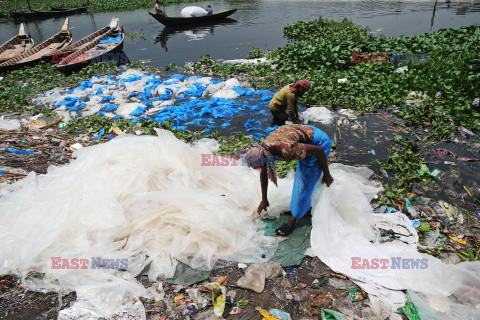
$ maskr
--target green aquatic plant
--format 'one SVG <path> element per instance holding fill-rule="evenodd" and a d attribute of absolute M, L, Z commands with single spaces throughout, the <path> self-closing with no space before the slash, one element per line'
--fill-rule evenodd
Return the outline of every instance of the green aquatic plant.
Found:
<path fill-rule="evenodd" d="M 267 53 L 268 62 L 259 64 L 225 65 L 208 56 L 188 65 L 192 71 L 213 73 L 223 77 L 236 75 L 248 78 L 257 87 L 278 87 L 305 78 L 311 80 L 313 87 L 304 95 L 303 102 L 307 104 L 339 104 L 345 107 L 361 110 L 370 110 L 381 108 L 400 107 L 400 114 L 412 123 L 435 127 L 436 134 L 443 135 L 450 129 L 448 123 L 450 118 L 456 124 L 480 130 L 480 106 L 472 103 L 480 91 L 480 26 L 474 25 L 457 29 L 443 29 L 433 33 L 413 36 L 385 37 L 376 37 L 368 33 L 368 29 L 357 25 L 346 19 L 339 22 L 321 18 L 313 21 L 299 21 L 284 28 L 284 34 L 289 40 L 288 44 Z M 407 97 L 411 91 L 425 94 L 422 102 L 415 104 L 406 104 Z M 441 92 L 441 101 L 435 101 L 437 92 Z M 341 83 L 338 79 L 347 79 Z"/>

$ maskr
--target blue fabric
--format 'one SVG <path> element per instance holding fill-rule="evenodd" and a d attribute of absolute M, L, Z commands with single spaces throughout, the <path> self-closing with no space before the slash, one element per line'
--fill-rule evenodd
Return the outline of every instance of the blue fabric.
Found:
<path fill-rule="evenodd" d="M 310 208 L 311 204 L 311 197 L 315 187 L 320 178 L 322 171 L 320 164 L 315 156 L 305 157 L 305 160 L 298 160 L 291 200 L 290 209 L 294 218 L 298 219 L 304 216 Z M 314 145 L 322 147 L 327 158 L 331 149 L 331 141 L 328 135 L 321 130 L 310 126 L 310 127 L 315 129 L 314 135 L 312 143 Z"/>
<path fill-rule="evenodd" d="M 122 36 L 120 31 L 116 37 L 106 37 L 102 39 L 99 43 L 100 44 L 113 43 L 117 43 L 121 42 L 122 38 Z"/>

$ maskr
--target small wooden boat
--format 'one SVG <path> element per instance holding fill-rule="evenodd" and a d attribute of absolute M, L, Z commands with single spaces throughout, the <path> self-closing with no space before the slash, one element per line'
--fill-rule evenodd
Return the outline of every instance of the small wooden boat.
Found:
<path fill-rule="evenodd" d="M 182 25 L 187 24 L 192 24 L 210 21 L 226 18 L 238 10 L 236 8 L 230 10 L 222 11 L 209 15 L 198 17 L 171 17 L 163 15 L 159 15 L 149 12 L 148 13 L 154 18 L 158 21 L 166 26 Z"/>
<path fill-rule="evenodd" d="M 29 20 L 44 19 L 56 17 L 60 17 L 74 14 L 87 12 L 87 6 L 67 9 L 58 10 L 40 11 L 34 10 L 30 12 L 10 12 L 10 17 L 16 20 Z"/>
<path fill-rule="evenodd" d="M 25 52 L 32 48 L 34 44 L 33 39 L 29 35 L 25 34 L 23 22 L 20 26 L 18 35 L 15 36 L 9 40 L 0 47 L 0 62 L 2 62 L 10 59 L 16 57 L 16 56 Z"/>
<path fill-rule="evenodd" d="M 41 60 L 47 60 L 52 59 L 52 53 L 70 44 L 72 40 L 72 36 L 70 31 L 68 27 L 68 18 L 66 18 L 63 26 L 60 32 L 51 37 L 40 44 L 21 54 L 0 64 L 0 70 L 13 69 L 24 65 L 37 63 Z"/>
<path fill-rule="evenodd" d="M 92 39 L 91 41 L 79 47 L 80 48 L 59 62 L 57 66 L 58 69 L 63 72 L 68 72 L 82 68 L 92 62 L 102 62 L 104 57 L 107 60 L 120 60 L 121 56 L 120 52 L 123 50 L 124 36 L 123 28 L 119 26 L 117 18 L 113 21 L 116 23 L 115 28 L 104 34 Z M 112 53 L 117 53 L 119 59 L 112 58 Z M 109 28 L 112 28 L 113 24 L 110 24 Z M 125 60 L 129 60 L 128 59 L 125 55 Z"/>
<path fill-rule="evenodd" d="M 114 16 L 108 25 L 85 37 L 69 45 L 64 47 L 59 50 L 52 53 L 52 63 L 58 63 L 72 53 L 79 50 L 88 45 L 93 41 L 99 37 L 101 39 L 106 36 L 110 36 L 114 32 L 117 27 L 118 23 L 118 18 L 117 20 Z"/>

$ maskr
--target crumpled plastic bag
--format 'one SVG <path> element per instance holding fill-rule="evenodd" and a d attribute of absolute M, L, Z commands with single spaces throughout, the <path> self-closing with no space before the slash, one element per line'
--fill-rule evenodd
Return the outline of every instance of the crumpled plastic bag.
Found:
<path fill-rule="evenodd" d="M 250 266 L 249 266 L 244 276 L 237 281 L 237 285 L 240 287 L 252 290 L 260 294 L 263 290 L 265 285 L 265 279 L 269 279 L 283 275 L 284 271 L 280 263 L 256 263 Z"/>

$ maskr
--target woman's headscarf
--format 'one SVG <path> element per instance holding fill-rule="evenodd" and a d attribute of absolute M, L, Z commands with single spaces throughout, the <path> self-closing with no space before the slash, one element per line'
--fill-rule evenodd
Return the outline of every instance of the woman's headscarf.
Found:
<path fill-rule="evenodd" d="M 303 79 L 291 85 L 290 86 L 290 90 L 292 93 L 296 93 L 298 89 L 298 87 L 301 87 L 305 89 L 305 90 L 309 90 L 311 88 L 311 84 L 309 80 Z"/>
<path fill-rule="evenodd" d="M 275 171 L 275 167 L 276 163 L 274 156 L 262 145 L 257 143 L 245 154 L 244 159 L 247 165 L 255 169 L 262 168 L 266 167 L 269 180 L 273 182 L 278 187 L 277 180 Z"/>

